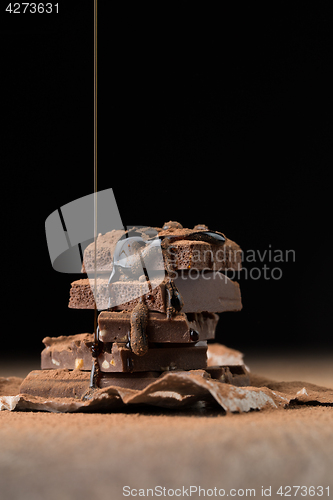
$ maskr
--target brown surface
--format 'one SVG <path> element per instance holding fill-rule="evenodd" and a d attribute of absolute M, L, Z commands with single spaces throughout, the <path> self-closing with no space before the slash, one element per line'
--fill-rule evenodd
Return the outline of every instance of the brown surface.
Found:
<path fill-rule="evenodd" d="M 231 488 L 256 488 L 256 498 L 261 498 L 261 487 L 272 487 L 272 499 L 285 498 L 273 493 L 282 485 L 330 486 L 332 497 L 333 441 L 333 408 L 325 406 L 304 406 L 286 410 L 269 410 L 224 416 L 219 409 L 191 411 L 172 411 L 133 407 L 127 413 L 95 414 L 59 414 L 36 412 L 0 412 L 0 461 L 1 497 L 8 499 L 81 499 L 118 500 L 125 498 L 122 494 L 123 486 L 128 485 L 132 488 L 153 488 L 158 485 L 170 488 L 197 486 L 204 488 L 224 488 L 228 494 Z M 332 372 L 331 357 L 326 353 L 320 356 L 298 355 L 293 358 L 246 355 L 247 364 L 258 367 L 262 373 L 278 373 L 278 380 L 300 380 L 306 374 L 313 382 L 332 387 Z M 23 367 L 19 365 L 0 366 L 0 375 L 19 372 Z M 205 498 L 193 494 L 191 498 Z"/>
<path fill-rule="evenodd" d="M 272 412 L 257 412 L 224 416 L 214 410 L 203 415 L 184 412 L 163 412 L 159 411 L 134 413 L 92 414 L 65 414 L 0 412 L 0 449 L 1 497 L 9 499 L 79 499 L 121 500 L 123 486 L 128 485 L 132 488 L 153 488 L 158 485 L 168 488 L 188 488 L 193 485 L 209 488 L 239 489 L 256 488 L 256 497 L 260 497 L 261 487 L 272 487 L 275 492 L 280 486 L 295 485 L 333 486 L 331 471 L 333 467 L 333 428 L 332 409 L 325 407 L 300 407 L 291 410 Z M 271 498 L 282 498 L 273 494 Z"/>

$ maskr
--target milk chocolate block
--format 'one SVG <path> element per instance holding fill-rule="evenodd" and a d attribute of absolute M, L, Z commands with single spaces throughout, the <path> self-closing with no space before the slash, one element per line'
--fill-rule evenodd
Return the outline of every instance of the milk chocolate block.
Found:
<path fill-rule="evenodd" d="M 132 310 L 136 306 L 139 301 L 138 295 L 141 293 L 145 298 L 145 302 L 148 308 L 153 311 L 166 312 L 165 305 L 165 281 L 156 286 L 154 284 L 154 280 L 151 281 L 152 289 L 150 292 L 147 282 L 136 280 L 118 281 L 109 285 L 108 278 L 97 278 L 97 297 L 98 309 L 103 310 L 108 309 L 109 301 L 109 294 L 111 294 L 113 299 L 120 304 L 113 309 L 121 310 L 126 309 Z M 68 307 L 78 309 L 94 309 L 95 303 L 93 292 L 94 285 L 93 280 L 84 279 L 74 281 L 71 285 L 69 302 Z"/>
<path fill-rule="evenodd" d="M 53 370 L 35 370 L 29 373 L 20 386 L 20 394 L 26 394 L 52 399 L 73 398 L 80 399 L 89 391 L 90 381 L 90 372 L 85 371 L 62 369 L 57 369 Z M 98 386 L 100 388 L 106 388 L 112 386 L 132 389 L 135 390 L 142 390 L 157 379 L 161 374 L 161 372 L 140 372 L 138 373 L 107 373 L 101 374 Z"/>
<path fill-rule="evenodd" d="M 171 347 L 149 348 L 148 352 L 143 356 L 136 356 L 129 348 L 120 346 L 116 343 L 111 345 L 110 352 L 105 351 L 99 355 L 98 360 L 100 368 L 102 372 L 131 372 L 154 371 L 166 371 L 178 369 L 188 370 L 197 369 L 205 369 L 207 365 L 207 346 L 194 345 L 194 346 L 182 344 L 182 347 Z"/>
<path fill-rule="evenodd" d="M 172 272 L 172 278 L 182 296 L 184 303 L 183 312 L 199 313 L 203 311 L 216 313 L 228 311 L 240 311 L 242 307 L 240 288 L 237 282 L 233 282 L 222 273 L 212 271 L 196 271 L 192 269 L 188 271 Z M 118 281 L 108 286 L 108 278 L 99 278 L 97 282 L 97 292 L 100 309 L 107 309 L 109 293 L 113 294 L 119 304 L 113 309 L 120 310 L 132 310 L 139 301 L 138 297 L 140 290 L 144 292 L 141 281 L 137 280 Z M 71 285 L 69 307 L 83 309 L 94 309 L 94 297 L 88 279 L 74 281 Z M 165 285 L 166 279 L 148 293 L 143 293 L 145 302 L 149 310 L 165 313 L 166 309 Z M 132 299 L 133 295 L 137 298 Z M 144 285 L 148 286 L 145 281 Z"/>
<path fill-rule="evenodd" d="M 153 312 L 149 312 L 146 333 L 148 337 L 148 341 L 154 343 L 191 343 L 204 340 L 213 339 L 215 335 L 216 326 L 219 319 L 219 315 L 212 313 L 194 313 L 188 316 L 183 313 L 179 313 L 172 317 L 172 320 L 168 320 L 165 314 Z M 112 342 L 127 343 L 129 339 L 130 327 L 130 321 L 131 311 L 113 312 L 103 311 L 98 315 L 99 335 L 99 339 L 103 342 Z"/>
<path fill-rule="evenodd" d="M 41 354 L 41 369 L 54 369 L 58 368 L 63 369 L 68 369 L 91 370 L 93 361 L 90 348 L 93 343 L 93 334 L 86 333 L 69 336 L 49 337 L 44 338 L 43 342 L 46 347 Z"/>
<path fill-rule="evenodd" d="M 61 398 L 73 398 L 80 399 L 86 392 L 89 388 L 90 380 L 90 374 L 88 371 L 84 372 L 78 370 L 70 371 L 67 369 L 56 369 L 54 370 L 35 370 L 29 373 L 20 386 L 20 394 L 28 394 L 36 396 L 44 397 L 48 399 Z"/>

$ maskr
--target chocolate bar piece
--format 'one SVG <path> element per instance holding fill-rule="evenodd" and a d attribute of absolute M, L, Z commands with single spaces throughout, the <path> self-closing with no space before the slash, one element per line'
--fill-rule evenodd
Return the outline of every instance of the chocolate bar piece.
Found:
<path fill-rule="evenodd" d="M 207 346 L 178 344 L 178 347 L 157 347 L 149 348 L 148 353 L 143 356 L 136 356 L 129 348 L 116 344 L 118 343 L 108 344 L 104 343 L 104 348 L 106 352 L 101 353 L 98 358 L 101 371 L 106 372 L 130 372 L 153 371 L 165 371 L 178 368 L 187 370 L 194 369 L 205 368 L 207 364 Z M 41 354 L 41 369 L 67 369 L 90 370 L 92 366 L 92 356 L 90 350 L 93 340 L 93 334 L 80 334 L 74 336 L 54 338 L 47 337 L 44 340 L 46 347 Z"/>
<path fill-rule="evenodd" d="M 58 369 L 54 370 L 35 370 L 29 373 L 22 383 L 19 390 L 20 394 L 29 394 L 35 396 L 44 397 L 49 399 L 60 398 L 70 398 L 81 399 L 83 395 L 89 391 L 90 381 L 90 372 L 77 370 L 71 371 L 67 369 Z M 161 372 L 141 372 L 137 373 L 107 373 L 101 374 L 98 385 L 99 388 L 106 388 L 112 386 L 132 389 L 135 390 L 142 390 L 161 376 Z"/>
<path fill-rule="evenodd" d="M 41 354 L 41 368 L 44 369 L 65 369 L 91 370 L 93 361 L 90 348 L 94 342 L 93 334 L 86 333 L 69 336 L 49 337 L 44 338 L 43 342 L 46 347 Z"/>
<path fill-rule="evenodd" d="M 174 272 L 172 277 L 184 301 L 183 312 L 200 312 L 204 311 L 217 313 L 228 311 L 239 311 L 242 307 L 240 288 L 237 282 L 233 282 L 222 273 L 206 271 L 196 272 L 192 271 Z M 138 280 L 117 281 L 110 285 L 110 292 L 119 304 L 113 309 L 120 310 L 132 310 L 139 301 L 138 297 L 142 288 L 142 282 Z M 79 308 L 90 309 L 94 308 L 94 298 L 88 279 L 74 281 L 71 286 L 69 308 Z M 144 300 L 150 311 L 166 312 L 165 293 L 165 280 L 150 291 L 144 294 Z M 108 278 L 99 278 L 97 282 L 97 290 L 99 309 L 108 309 Z M 149 286 L 144 281 L 144 285 Z"/>
<path fill-rule="evenodd" d="M 150 311 L 146 331 L 149 342 L 156 343 L 187 343 L 213 339 L 215 335 L 216 326 L 219 319 L 219 315 L 212 313 L 193 313 L 187 317 L 184 313 L 179 313 L 172 317 L 172 320 L 168 320 L 165 314 L 153 312 Z M 113 312 L 103 311 L 98 315 L 99 335 L 99 339 L 103 342 L 114 342 L 127 343 L 129 339 L 130 327 L 130 320 L 131 312 L 127 311 L 119 312 Z"/>
<path fill-rule="evenodd" d="M 188 370 L 197 369 L 205 369 L 207 365 L 207 345 L 185 345 L 174 347 L 149 348 L 148 352 L 143 356 L 136 356 L 129 348 L 120 346 L 116 343 L 113 343 L 110 352 L 104 352 L 99 355 L 98 360 L 100 368 L 102 372 L 130 372 L 153 371 L 168 371 L 178 369 Z"/>
<path fill-rule="evenodd" d="M 109 303 L 109 293 L 116 302 L 120 304 L 113 309 L 123 310 L 124 309 L 133 309 L 139 301 L 139 297 L 140 293 L 145 296 L 145 303 L 150 310 L 157 311 L 165 313 L 165 282 L 160 283 L 158 286 L 154 286 L 154 282 L 152 279 L 152 289 L 150 292 L 147 282 L 143 282 L 138 280 L 119 281 L 108 285 L 108 278 L 97 278 L 97 301 L 99 310 L 103 310 L 108 309 Z M 69 307 L 77 309 L 94 309 L 95 303 L 93 291 L 94 287 L 94 280 L 84 279 L 72 281 L 70 292 Z"/>
<path fill-rule="evenodd" d="M 240 247 L 233 241 L 225 237 L 225 242 L 222 246 L 194 239 L 196 234 L 200 233 L 200 230 L 187 228 L 163 230 L 156 228 L 158 232 L 158 236 L 164 238 L 168 238 L 170 243 L 163 249 L 164 259 L 169 259 L 172 263 L 173 269 L 188 269 L 193 268 L 201 270 L 206 269 L 216 270 L 231 269 L 240 270 L 241 266 L 242 256 Z M 112 231 L 99 236 L 96 243 L 97 249 L 96 259 L 97 273 L 104 272 L 110 274 L 113 268 L 113 254 L 117 241 L 125 233 L 122 231 Z M 92 243 L 84 250 L 84 264 L 83 271 L 89 273 L 94 273 L 94 244 Z M 156 270 L 163 269 L 162 263 L 159 259 Z"/>
<path fill-rule="evenodd" d="M 60 398 L 71 398 L 80 399 L 86 392 L 89 388 L 90 382 L 90 374 L 88 371 L 84 372 L 78 370 L 70 371 L 66 369 L 57 369 L 53 370 L 35 370 L 29 373 L 27 377 L 23 381 L 20 387 L 20 394 L 27 394 L 44 397 L 49 399 Z"/>

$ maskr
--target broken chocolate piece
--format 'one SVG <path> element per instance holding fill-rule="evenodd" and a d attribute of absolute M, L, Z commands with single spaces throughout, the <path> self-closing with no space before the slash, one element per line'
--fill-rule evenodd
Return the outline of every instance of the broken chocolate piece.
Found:
<path fill-rule="evenodd" d="M 207 346 L 200 346 L 182 345 L 182 347 L 149 348 L 148 352 L 143 356 L 136 356 L 130 349 L 120 346 L 115 342 L 111 347 L 110 352 L 106 352 L 101 353 L 98 359 L 101 371 L 104 372 L 129 372 L 152 371 L 168 371 L 178 369 L 186 370 L 199 369 L 205 369 L 207 365 Z"/>
<path fill-rule="evenodd" d="M 182 343 L 202 341 L 214 338 L 217 323 L 219 319 L 219 315 L 212 313 L 193 313 L 189 314 L 179 313 L 173 316 L 171 321 L 168 320 L 165 314 L 154 312 L 149 312 L 146 330 L 149 342 L 156 343 Z M 131 313 L 129 311 L 115 312 L 103 311 L 98 315 L 99 337 L 102 342 L 112 342 L 127 343 L 129 338 L 130 326 L 130 317 Z"/>
<path fill-rule="evenodd" d="M 100 310 L 105 310 L 109 308 L 109 294 L 111 295 L 114 302 L 119 304 L 112 309 L 121 310 L 126 309 L 131 310 L 137 305 L 140 299 L 140 293 L 144 298 L 145 303 L 150 310 L 165 312 L 165 303 L 164 299 L 165 293 L 165 283 L 163 282 L 156 286 L 153 279 L 151 280 L 152 290 L 149 290 L 149 286 L 147 281 L 134 280 L 118 281 L 108 285 L 108 277 L 97 279 L 97 299 Z M 70 292 L 69 307 L 79 309 L 94 309 L 95 305 L 94 297 L 89 279 L 83 279 L 72 282 Z"/>
<path fill-rule="evenodd" d="M 41 369 L 55 369 L 59 368 L 63 369 L 80 370 L 91 370 L 93 361 L 91 350 L 94 340 L 93 334 L 79 334 L 70 336 L 47 337 L 42 340 L 46 347 L 41 354 Z"/>
<path fill-rule="evenodd" d="M 79 400 L 89 391 L 90 375 L 88 371 L 70 371 L 66 369 L 58 369 L 56 370 L 36 370 L 29 373 L 22 383 L 19 390 L 20 394 L 27 394 L 52 399 L 73 398 Z M 161 376 L 161 372 L 141 372 L 137 373 L 104 373 L 99 380 L 98 388 L 106 388 L 111 386 L 136 390 L 142 390 Z"/>
<path fill-rule="evenodd" d="M 165 230 L 158 230 L 158 236 L 162 239 L 169 238 L 169 245 L 164 244 L 164 256 L 173 262 L 173 269 L 188 269 L 192 268 L 217 270 L 230 269 L 241 270 L 242 254 L 239 245 L 225 237 L 222 233 L 210 231 L 202 226 L 203 229 L 194 228 L 194 229 L 171 227 Z M 97 242 L 97 273 L 104 272 L 110 274 L 113 268 L 113 253 L 118 239 L 122 236 L 121 231 L 112 231 L 98 237 Z M 94 244 L 92 243 L 85 249 L 84 256 L 84 271 L 88 273 L 94 272 Z M 164 269 L 163 262 L 158 258 L 156 270 Z M 226 240 L 221 247 L 222 237 Z M 216 241 L 218 244 L 214 244 L 214 237 Z M 218 241 L 218 235 L 221 236 Z M 203 241 L 209 239 L 209 242 Z"/>
<path fill-rule="evenodd" d="M 216 313 L 228 311 L 238 311 L 242 309 L 241 295 L 238 283 L 232 281 L 225 275 L 219 272 L 193 270 L 173 273 L 172 279 L 183 300 L 182 311 L 192 313 L 206 311 Z M 139 303 L 140 289 L 144 296 L 144 300 L 149 310 L 166 313 L 166 285 L 168 277 L 164 281 L 150 291 L 147 283 L 139 280 L 118 281 L 110 285 L 110 293 L 113 294 L 118 304 L 114 309 L 119 310 L 131 310 Z M 73 308 L 94 309 L 94 298 L 88 279 L 74 281 L 71 285 L 69 307 Z M 100 278 L 97 282 L 97 293 L 102 305 L 101 309 L 108 309 L 108 280 Z M 104 292 L 105 298 L 101 299 Z"/>
<path fill-rule="evenodd" d="M 225 383 L 231 384 L 237 386 L 250 386 L 250 378 L 246 369 L 244 365 L 234 365 L 232 366 L 209 366 L 205 369 L 211 376 L 213 378 Z"/>
<path fill-rule="evenodd" d="M 20 386 L 20 394 L 28 394 L 36 396 L 41 396 L 49 399 L 60 398 L 71 398 L 80 399 L 85 394 L 89 387 L 90 379 L 90 373 L 87 371 L 83 372 L 78 370 L 70 371 L 67 369 L 57 369 L 55 370 L 35 370 L 29 373 Z"/>

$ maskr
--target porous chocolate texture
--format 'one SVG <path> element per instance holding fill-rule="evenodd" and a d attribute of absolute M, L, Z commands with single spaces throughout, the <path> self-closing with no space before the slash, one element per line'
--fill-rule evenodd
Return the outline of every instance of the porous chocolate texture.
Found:
<path fill-rule="evenodd" d="M 154 279 L 152 283 L 153 288 L 150 292 L 147 284 L 137 280 L 119 281 L 108 285 L 108 277 L 97 279 L 97 291 L 96 300 L 99 305 L 99 310 L 107 309 L 109 305 L 109 293 L 117 304 L 114 308 L 120 310 L 126 309 L 131 310 L 137 305 L 140 299 L 140 294 L 146 290 L 146 293 L 143 293 L 145 302 L 148 308 L 156 311 L 165 312 L 165 282 L 160 283 L 158 286 L 154 286 Z M 71 285 L 69 302 L 68 307 L 78 309 L 94 309 L 95 303 L 93 291 L 94 287 L 93 280 L 84 279 L 74 281 Z"/>
<path fill-rule="evenodd" d="M 240 288 L 237 282 L 233 282 L 222 273 L 218 272 L 196 272 L 194 270 L 174 273 L 173 279 L 183 299 L 184 305 L 182 309 L 183 312 L 199 313 L 204 311 L 211 312 L 240 311 L 242 307 Z M 146 290 L 143 294 L 145 303 L 150 311 L 166 312 L 166 294 L 165 290 L 166 280 L 154 287 L 154 279 L 151 283 L 153 287 L 150 292 L 148 285 L 138 280 L 117 281 L 108 285 L 108 278 L 99 278 L 97 282 L 97 300 L 101 309 L 108 309 L 109 293 L 118 305 L 113 308 L 117 310 L 132 310 L 139 302 L 139 295 Z M 73 281 L 70 291 L 69 308 L 94 309 L 93 284 L 87 279 Z"/>
<path fill-rule="evenodd" d="M 198 240 L 192 239 L 197 234 L 203 233 L 208 229 L 204 226 L 197 226 L 194 229 L 170 227 L 169 229 L 162 229 L 156 228 L 159 237 L 168 240 L 168 245 L 163 249 L 164 259 L 171 261 L 173 269 L 189 269 L 193 268 L 198 269 L 223 270 L 228 269 L 241 270 L 242 254 L 240 247 L 233 241 L 225 237 L 225 242 L 222 246 Z M 113 254 L 117 242 L 126 232 L 114 230 L 98 237 L 96 241 L 96 273 L 104 272 L 110 274 L 113 268 Z M 95 272 L 94 243 L 88 245 L 84 252 L 84 263 L 83 272 L 91 273 Z M 163 269 L 162 264 L 158 259 L 156 270 Z"/>

